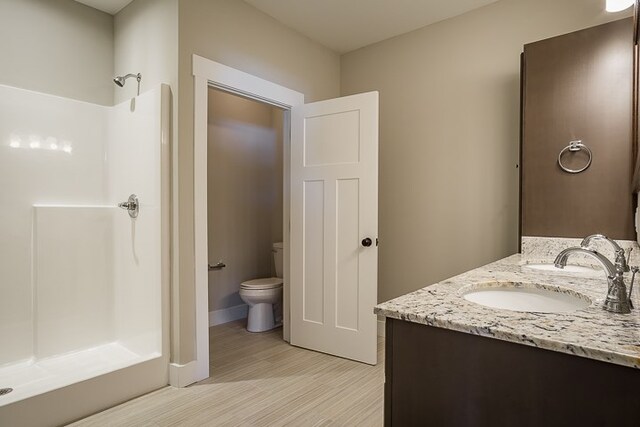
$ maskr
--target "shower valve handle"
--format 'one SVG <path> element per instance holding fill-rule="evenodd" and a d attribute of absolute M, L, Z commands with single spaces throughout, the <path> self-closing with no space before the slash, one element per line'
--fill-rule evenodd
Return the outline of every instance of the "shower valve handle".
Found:
<path fill-rule="evenodd" d="M 139 211 L 139 204 L 137 196 L 135 194 L 131 194 L 129 197 L 127 202 L 118 203 L 118 207 L 127 210 L 131 218 L 137 218 Z"/>

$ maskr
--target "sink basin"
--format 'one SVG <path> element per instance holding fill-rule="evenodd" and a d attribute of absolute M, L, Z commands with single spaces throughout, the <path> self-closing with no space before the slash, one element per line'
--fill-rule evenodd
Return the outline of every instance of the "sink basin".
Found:
<path fill-rule="evenodd" d="M 529 264 L 524 264 L 523 267 L 530 269 L 541 271 L 561 273 L 568 273 L 591 274 L 602 274 L 602 271 L 598 269 L 592 267 L 576 265 L 567 265 L 564 269 L 560 269 L 556 267 L 553 263 L 533 263 Z"/>
<path fill-rule="evenodd" d="M 460 290 L 461 295 L 465 300 L 488 307 L 507 310 L 523 312 L 554 313 L 565 313 L 583 309 L 591 305 L 591 301 L 588 297 L 566 288 L 541 284 L 513 282 L 490 282 L 466 286 Z"/>

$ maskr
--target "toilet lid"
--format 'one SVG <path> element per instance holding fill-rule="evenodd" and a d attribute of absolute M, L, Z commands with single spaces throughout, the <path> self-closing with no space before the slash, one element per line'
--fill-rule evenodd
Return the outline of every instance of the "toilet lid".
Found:
<path fill-rule="evenodd" d="M 241 283 L 241 289 L 250 289 L 261 290 L 272 289 L 276 288 L 281 287 L 283 283 L 283 278 L 274 277 L 270 278 L 263 278 L 251 280 Z"/>

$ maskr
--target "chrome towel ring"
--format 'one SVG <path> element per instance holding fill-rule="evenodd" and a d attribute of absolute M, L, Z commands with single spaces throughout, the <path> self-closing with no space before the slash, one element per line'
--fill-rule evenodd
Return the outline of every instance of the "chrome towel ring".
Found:
<path fill-rule="evenodd" d="M 591 165 L 592 159 L 592 153 L 590 149 L 580 140 L 573 140 L 575 141 L 570 141 L 569 145 L 561 150 L 558 156 L 558 163 L 561 169 L 566 172 L 574 174 L 582 172 L 586 170 Z M 585 150 L 588 155 L 588 160 L 585 166 L 581 168 L 577 169 L 570 169 L 563 165 L 562 161 L 562 157 L 565 152 L 578 152 L 582 150 Z"/>

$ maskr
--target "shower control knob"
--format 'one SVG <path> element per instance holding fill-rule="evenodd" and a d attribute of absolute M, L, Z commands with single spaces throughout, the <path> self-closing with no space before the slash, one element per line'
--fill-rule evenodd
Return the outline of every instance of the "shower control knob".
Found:
<path fill-rule="evenodd" d="M 363 244 L 361 245 L 365 247 L 369 247 L 371 246 L 373 242 L 371 238 L 367 237 L 368 238 L 363 239 L 361 243 Z"/>
<path fill-rule="evenodd" d="M 117 203 L 119 208 L 127 210 L 131 218 L 137 218 L 139 211 L 139 204 L 137 196 L 135 194 L 131 194 L 126 202 Z"/>

